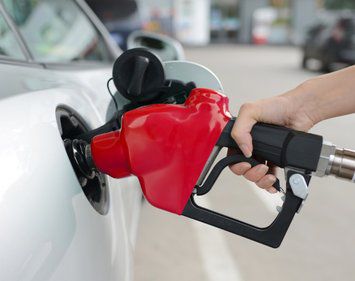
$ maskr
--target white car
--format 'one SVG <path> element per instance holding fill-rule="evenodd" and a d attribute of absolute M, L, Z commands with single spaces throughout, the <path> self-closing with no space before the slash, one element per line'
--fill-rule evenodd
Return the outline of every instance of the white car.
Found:
<path fill-rule="evenodd" d="M 5 0 L 0 3 L 0 126 L 2 132 L 0 142 L 0 166 L 2 180 L 0 186 L 0 279 L 9 281 L 22 280 L 76 280 L 132 280 L 132 255 L 141 201 L 141 192 L 136 179 L 114 180 L 102 175 L 89 182 L 83 190 L 74 172 L 65 150 L 63 139 L 73 138 L 84 131 L 98 127 L 112 116 L 114 108 L 106 87 L 107 80 L 111 77 L 112 63 L 121 52 L 111 41 L 107 32 L 83 1 L 63 0 Z"/>
<path fill-rule="evenodd" d="M 115 111 L 114 103 L 108 93 L 106 83 L 111 76 L 113 61 L 122 53 L 111 40 L 106 30 L 87 6 L 83 0 L 2 0 L 0 4 L 0 124 L 1 131 L 0 146 L 0 169 L 1 173 L 0 190 L 0 279 L 8 281 L 27 280 L 77 281 L 120 280 L 132 280 L 133 253 L 142 196 L 138 181 L 134 176 L 119 181 L 100 174 L 87 182 L 77 177 L 66 152 L 64 143 L 91 129 L 99 127 L 111 119 Z M 222 90 L 219 80 L 206 69 L 198 65 L 186 62 L 165 63 L 165 76 L 181 80 L 194 81 L 196 85 Z M 125 105 L 125 100 L 116 95 L 119 107 Z M 176 51 L 182 56 L 178 47 Z"/>

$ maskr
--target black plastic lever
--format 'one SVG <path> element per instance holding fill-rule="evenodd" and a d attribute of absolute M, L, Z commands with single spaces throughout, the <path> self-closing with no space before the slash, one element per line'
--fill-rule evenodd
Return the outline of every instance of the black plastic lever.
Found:
<path fill-rule="evenodd" d="M 275 248 L 279 247 L 291 223 L 294 216 L 299 209 L 303 200 L 295 196 L 287 183 L 285 200 L 280 212 L 273 222 L 267 227 L 263 228 L 252 225 L 199 206 L 198 206 L 194 200 L 193 196 L 191 196 L 184 209 L 182 215 L 205 223 L 258 242 L 271 247 Z"/>
<path fill-rule="evenodd" d="M 279 247 L 292 221 L 294 216 L 301 206 L 303 199 L 300 198 L 294 195 L 290 186 L 289 180 L 293 173 L 293 171 L 289 171 L 287 178 L 286 190 L 284 203 L 280 212 L 273 222 L 268 227 L 258 227 L 227 216 L 199 206 L 194 200 L 194 195 L 191 196 L 186 205 L 182 214 L 182 215 L 216 227 L 252 240 L 271 247 L 275 248 Z M 308 185 L 311 178 L 310 175 L 303 174 L 305 180 Z"/>

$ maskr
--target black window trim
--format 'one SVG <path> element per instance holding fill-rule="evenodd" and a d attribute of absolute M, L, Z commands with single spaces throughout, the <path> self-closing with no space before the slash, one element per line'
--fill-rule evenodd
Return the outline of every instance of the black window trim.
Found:
<path fill-rule="evenodd" d="M 90 8 L 87 3 L 83 0 L 71 0 L 76 3 L 78 7 L 79 7 L 89 20 L 93 26 L 97 31 L 100 35 L 104 41 L 106 46 L 109 51 L 111 56 L 112 56 L 113 62 L 122 52 L 122 51 L 114 41 L 104 25 L 101 21 L 96 15 Z"/>
<path fill-rule="evenodd" d="M 16 37 L 16 41 L 17 40 L 25 57 L 26 58 L 22 60 L 4 56 L 0 56 L 0 62 L 11 63 L 16 64 L 27 65 L 31 65 L 44 68 L 55 69 L 74 69 L 101 68 L 106 67 L 114 62 L 114 60 L 121 52 L 118 46 L 114 44 L 109 34 L 101 22 L 96 16 L 86 3 L 82 0 L 71 0 L 81 11 L 85 15 L 97 32 L 104 42 L 106 47 L 108 50 L 112 60 L 112 62 L 95 62 L 93 61 L 88 63 L 78 62 L 57 62 L 53 63 L 49 62 L 44 62 L 36 61 L 33 56 L 27 44 L 13 20 L 4 7 L 2 0 L 0 0 L 0 15 L 3 15 L 5 20 Z"/>

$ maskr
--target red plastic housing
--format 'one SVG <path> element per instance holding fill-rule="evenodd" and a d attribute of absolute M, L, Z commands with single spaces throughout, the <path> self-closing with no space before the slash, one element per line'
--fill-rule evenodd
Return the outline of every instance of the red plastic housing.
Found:
<path fill-rule="evenodd" d="M 183 105 L 159 104 L 146 106 L 124 113 L 122 120 L 122 128 L 118 131 L 96 136 L 91 143 L 91 149 L 94 162 L 99 170 L 115 178 L 120 178 L 132 175 L 138 176 L 142 190 L 147 200 L 154 206 L 180 215 L 184 208 L 209 157 L 223 129 L 231 117 L 228 108 L 228 98 L 223 95 L 212 90 L 199 88 L 192 91 L 189 97 Z"/>

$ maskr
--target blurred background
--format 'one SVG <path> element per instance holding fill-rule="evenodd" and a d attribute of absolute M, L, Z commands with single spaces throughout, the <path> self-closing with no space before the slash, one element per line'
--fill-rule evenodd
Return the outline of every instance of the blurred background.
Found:
<path fill-rule="evenodd" d="M 186 59 L 200 63 L 214 71 L 221 80 L 230 99 L 231 111 L 235 114 L 243 103 L 285 92 L 312 77 L 354 64 L 355 56 L 355 0 L 349 0 L 127 0 L 86 0 L 89 5 L 103 22 L 116 42 L 125 51 L 129 35 L 140 30 L 166 35 L 175 39 L 183 44 Z M 135 281 L 166 280 L 355 280 L 355 228 L 352 224 L 355 219 L 355 190 L 352 184 L 331 179 L 313 179 L 310 195 L 300 214 L 296 217 L 281 247 L 275 250 L 181 217 L 157 210 L 145 203 L 143 207 L 140 228 L 137 240 L 135 260 Z M 226 171 L 213 190 L 201 204 L 234 217 L 262 226 L 270 223 L 277 213 L 276 208 L 281 202 L 279 195 L 270 195 L 242 179 L 234 176 Z M 354 115 L 325 121 L 316 126 L 312 132 L 321 134 L 340 146 L 353 147 L 352 138 L 354 134 Z"/>
<path fill-rule="evenodd" d="M 352 64 L 355 60 L 353 51 L 355 40 L 354 14 L 351 9 L 355 9 L 355 1 L 349 0 L 193 0 L 99 0 L 87 0 L 89 5 L 104 23 L 117 43 L 123 49 L 127 49 L 127 39 L 129 34 L 137 30 L 144 30 L 167 35 L 176 39 L 186 46 L 207 46 L 211 44 L 242 44 L 265 45 L 287 45 L 302 46 L 303 50 L 301 65 L 305 67 L 317 65 L 322 71 L 330 71 L 334 63 Z M 312 59 L 317 59 L 319 64 L 316 64 Z"/>

